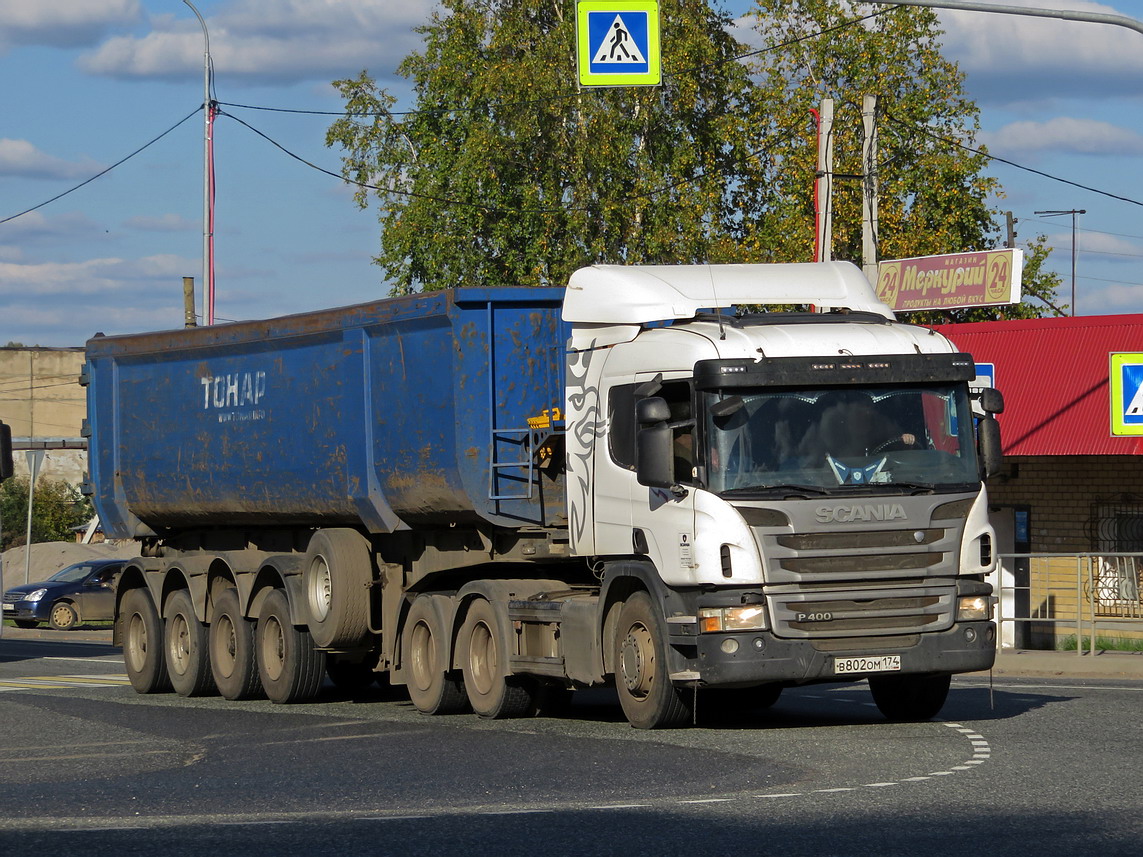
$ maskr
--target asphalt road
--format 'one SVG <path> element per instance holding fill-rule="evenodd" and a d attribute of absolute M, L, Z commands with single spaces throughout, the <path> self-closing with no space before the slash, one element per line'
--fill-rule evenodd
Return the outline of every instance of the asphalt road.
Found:
<path fill-rule="evenodd" d="M 31 848 L 91 854 L 375 854 L 792 855 L 977 855 L 984 852 L 1045 855 L 1137 855 L 1143 851 L 1143 773 L 1141 768 L 1143 682 L 1132 678 L 1019 677 L 959 677 L 939 722 L 885 724 L 862 684 L 789 689 L 772 710 L 720 717 L 699 695 L 697 728 L 648 733 L 629 728 L 608 692 L 581 693 L 567 718 L 486 722 L 471 716 L 421 717 L 401 696 L 376 690 L 355 699 L 329 689 L 319 703 L 305 706 L 137 695 L 123 681 L 118 649 L 51 639 L 0 640 L 0 838 L 9 852 Z"/>

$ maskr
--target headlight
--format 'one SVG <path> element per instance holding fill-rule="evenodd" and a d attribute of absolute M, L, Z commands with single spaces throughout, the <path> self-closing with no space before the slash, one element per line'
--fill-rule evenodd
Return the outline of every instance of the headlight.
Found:
<path fill-rule="evenodd" d="M 47 588 L 40 588 L 24 596 L 23 600 L 30 602 L 39 602 L 47 592 Z"/>
<path fill-rule="evenodd" d="M 701 608 L 698 612 L 700 632 L 704 633 L 733 631 L 760 630 L 767 627 L 764 605 L 743 605 L 745 606 Z"/>
<path fill-rule="evenodd" d="M 986 621 L 992 619 L 992 606 L 994 601 L 994 597 L 983 595 L 959 597 L 958 602 L 957 621 Z"/>

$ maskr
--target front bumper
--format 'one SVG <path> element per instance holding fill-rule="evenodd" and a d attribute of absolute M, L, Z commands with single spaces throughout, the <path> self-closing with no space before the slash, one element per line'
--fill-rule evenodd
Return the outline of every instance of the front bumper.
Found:
<path fill-rule="evenodd" d="M 702 634 L 688 639 L 689 646 L 677 646 L 688 662 L 687 678 L 704 686 L 743 686 L 772 682 L 805 683 L 819 681 L 851 681 L 882 673 L 835 673 L 835 659 L 858 656 L 900 655 L 900 670 L 891 674 L 961 673 L 991 669 L 996 657 L 996 630 L 994 622 L 960 622 L 947 630 L 906 637 L 867 637 L 861 640 L 792 640 L 778 638 L 768 631 Z M 674 637 L 671 643 L 678 644 L 683 641 Z"/>
<path fill-rule="evenodd" d="M 47 623 L 50 603 L 42 600 L 37 602 L 20 601 L 3 603 L 3 619 L 13 619 L 43 622 Z"/>

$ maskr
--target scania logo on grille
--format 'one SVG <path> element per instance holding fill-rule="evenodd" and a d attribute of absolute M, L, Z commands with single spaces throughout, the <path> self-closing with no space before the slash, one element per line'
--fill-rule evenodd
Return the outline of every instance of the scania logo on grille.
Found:
<path fill-rule="evenodd" d="M 841 505 L 832 507 L 826 506 L 821 506 L 816 509 L 816 516 L 819 523 L 841 523 L 904 520 L 908 519 L 901 503 L 883 503 L 881 504 Z"/>

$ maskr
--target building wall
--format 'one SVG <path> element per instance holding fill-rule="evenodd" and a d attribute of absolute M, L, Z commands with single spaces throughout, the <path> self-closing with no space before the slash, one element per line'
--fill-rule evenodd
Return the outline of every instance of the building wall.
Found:
<path fill-rule="evenodd" d="M 11 427 L 15 449 L 14 460 L 16 476 L 28 475 L 27 458 L 24 451 L 28 440 L 42 442 L 48 439 L 64 439 L 75 441 L 81 437 L 81 424 L 86 415 L 85 389 L 79 385 L 79 377 L 84 361 L 83 348 L 1 347 L 0 352 L 0 418 Z M 86 452 L 78 449 L 47 449 L 40 471 L 41 477 L 75 483 L 81 482 L 86 466 Z"/>
<path fill-rule="evenodd" d="M 1125 455 L 1096 456 L 1007 456 L 1001 473 L 988 482 L 989 499 L 993 506 L 1029 507 L 1030 550 L 1037 553 L 1084 552 L 1109 549 L 1100 543 L 1100 520 L 1106 519 L 1109 508 L 1129 511 L 1136 508 L 1143 517 L 1143 456 Z M 1143 550 L 1141 545 L 1130 550 Z"/>

